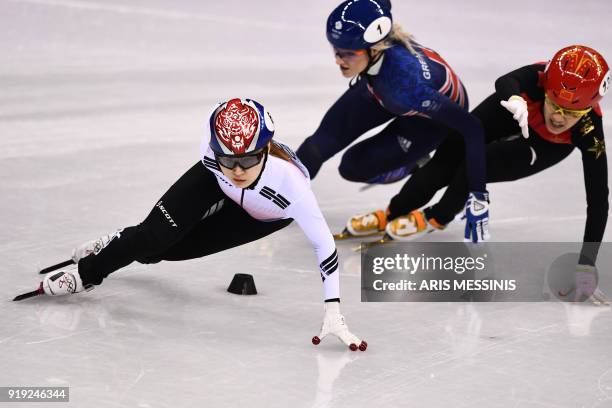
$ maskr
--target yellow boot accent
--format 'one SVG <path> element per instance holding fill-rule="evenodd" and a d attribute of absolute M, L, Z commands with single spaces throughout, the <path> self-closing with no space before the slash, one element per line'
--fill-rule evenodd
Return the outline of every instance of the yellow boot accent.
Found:
<path fill-rule="evenodd" d="M 348 221 L 346 227 L 351 234 L 355 236 L 364 236 L 377 234 L 385 230 L 387 223 L 385 212 L 381 210 L 376 211 L 351 217 Z"/>

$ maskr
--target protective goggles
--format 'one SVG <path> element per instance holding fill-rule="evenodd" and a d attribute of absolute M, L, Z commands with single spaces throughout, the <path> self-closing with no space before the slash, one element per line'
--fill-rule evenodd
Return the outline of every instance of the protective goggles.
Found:
<path fill-rule="evenodd" d="M 334 55 L 338 57 L 343 60 L 350 60 L 367 54 L 367 50 L 364 49 L 360 50 L 348 50 L 338 49 L 334 47 L 333 48 Z"/>
<path fill-rule="evenodd" d="M 593 109 L 590 107 L 586 109 L 575 110 L 571 109 L 564 108 L 560 106 L 555 103 L 545 94 L 545 101 L 554 112 L 559 114 L 563 116 L 567 116 L 575 118 L 579 118 L 585 115 Z"/>
<path fill-rule="evenodd" d="M 263 148 L 253 152 L 246 154 L 235 156 L 228 156 L 219 154 L 215 152 L 215 157 L 218 163 L 222 166 L 228 169 L 233 170 L 237 165 L 244 170 L 251 168 L 259 164 L 264 156 L 265 152 L 265 148 Z"/>

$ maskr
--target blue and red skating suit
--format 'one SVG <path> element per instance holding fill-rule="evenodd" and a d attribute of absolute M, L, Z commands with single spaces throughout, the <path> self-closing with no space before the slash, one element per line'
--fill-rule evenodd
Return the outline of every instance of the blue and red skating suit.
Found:
<path fill-rule="evenodd" d="M 465 89 L 458 76 L 444 59 L 438 53 L 415 42 L 412 42 L 413 53 L 403 46 L 396 46 L 386 50 L 383 56 L 368 72 L 368 89 L 384 108 L 398 115 L 408 116 L 417 115 L 430 118 L 431 104 L 436 103 L 441 104 L 446 102 L 438 94 L 442 95 L 467 110 L 467 95 Z"/>
<path fill-rule="evenodd" d="M 459 78 L 446 61 L 434 51 L 415 42 L 411 42 L 412 50 L 401 44 L 397 44 L 385 50 L 381 57 L 367 72 L 365 76 L 368 82 L 368 88 L 383 108 L 398 116 L 421 116 L 442 124 L 462 135 L 466 146 L 466 159 L 470 191 L 485 191 L 484 136 L 483 130 L 478 120 L 469 114 L 467 94 Z"/>

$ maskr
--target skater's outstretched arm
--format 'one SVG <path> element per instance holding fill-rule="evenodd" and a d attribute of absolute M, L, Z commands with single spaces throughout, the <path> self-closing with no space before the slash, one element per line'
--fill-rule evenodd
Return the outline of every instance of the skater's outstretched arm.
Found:
<path fill-rule="evenodd" d="M 361 340 L 349 331 L 344 318 L 340 312 L 340 264 L 337 251 L 332 234 L 321 212 L 313 192 L 306 186 L 302 192 L 301 198 L 291 206 L 290 215 L 299 225 L 313 246 L 318 260 L 320 273 L 324 288 L 325 310 L 323 322 L 320 332 L 317 336 L 313 337 L 312 342 L 316 345 L 330 333 L 335 336 L 353 351 L 358 350 L 365 351 L 367 343 Z"/>
<path fill-rule="evenodd" d="M 594 110 L 583 119 L 584 123 L 574 137 L 575 143 L 582 153 L 582 158 L 587 205 L 587 215 L 583 240 L 584 244 L 582 249 L 580 263 L 594 266 L 607 223 L 609 206 L 608 198 L 609 194 L 608 181 L 607 156 L 605 148 L 602 119 L 598 112 Z"/>

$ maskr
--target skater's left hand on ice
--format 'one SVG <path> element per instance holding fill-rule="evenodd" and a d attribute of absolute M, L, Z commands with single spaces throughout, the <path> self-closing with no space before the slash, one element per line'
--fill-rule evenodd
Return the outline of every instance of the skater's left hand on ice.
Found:
<path fill-rule="evenodd" d="M 350 350 L 355 351 L 358 349 L 365 352 L 368 343 L 362 341 L 349 331 L 343 316 L 340 313 L 339 306 L 339 302 L 325 302 L 325 314 L 322 326 L 319 335 L 312 338 L 312 342 L 316 345 L 329 334 L 334 335 L 350 348 Z"/>
<path fill-rule="evenodd" d="M 600 306 L 607 306 L 612 304 L 612 302 L 602 291 L 597 288 L 597 276 L 595 267 L 590 265 L 582 265 L 578 264 L 576 268 L 575 277 L 575 292 L 574 301 L 577 302 L 581 301 L 585 297 L 594 304 Z"/>
<path fill-rule="evenodd" d="M 597 287 L 597 280 L 594 267 L 589 265 L 579 265 L 576 267 L 575 278 L 575 291 L 574 302 L 582 301 L 583 297 L 590 298 L 594 293 Z"/>
<path fill-rule="evenodd" d="M 466 222 L 464 236 L 464 241 L 477 243 L 475 242 L 487 241 L 490 237 L 488 226 L 489 216 L 489 198 L 487 192 L 470 192 L 467 202 L 466 201 L 465 214 Z"/>
<path fill-rule="evenodd" d="M 597 287 L 597 280 L 596 267 L 589 265 L 578 264 L 576 268 L 574 276 L 574 286 L 564 292 L 559 290 L 559 295 L 567 300 L 572 300 L 575 302 L 581 302 L 586 299 L 597 306 L 608 306 L 612 305 L 612 301 L 599 289 Z M 573 298 L 569 297 L 573 291 L 574 293 Z"/>

